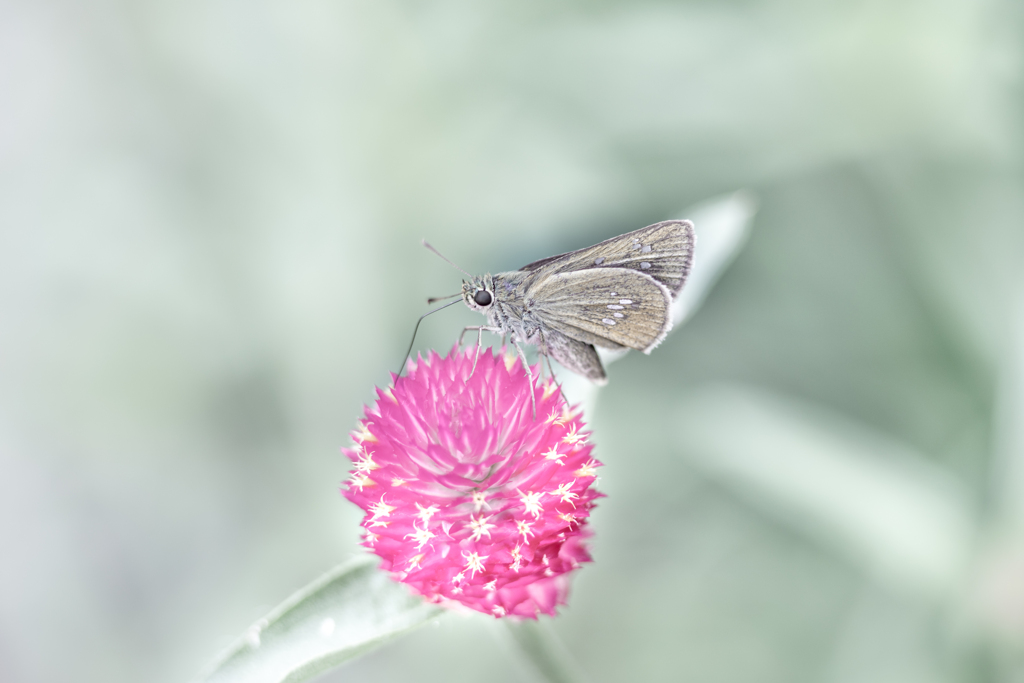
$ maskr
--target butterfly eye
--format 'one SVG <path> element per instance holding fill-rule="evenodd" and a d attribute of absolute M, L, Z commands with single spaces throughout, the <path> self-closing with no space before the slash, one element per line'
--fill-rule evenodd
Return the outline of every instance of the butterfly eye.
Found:
<path fill-rule="evenodd" d="M 484 290 L 479 290 L 473 297 L 475 302 L 480 306 L 484 307 L 489 306 L 492 302 L 492 296 L 488 291 Z"/>

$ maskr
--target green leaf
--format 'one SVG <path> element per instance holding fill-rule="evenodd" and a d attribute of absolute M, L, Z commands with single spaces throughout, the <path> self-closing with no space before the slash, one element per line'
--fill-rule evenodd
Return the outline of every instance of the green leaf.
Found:
<path fill-rule="evenodd" d="M 253 626 L 225 651 L 196 679 L 196 683 L 299 683 L 371 650 L 397 635 L 417 627 L 439 614 L 443 610 L 426 602 L 376 568 L 372 558 L 360 558 L 338 566 L 293 595 Z"/>
<path fill-rule="evenodd" d="M 977 522 L 964 490 L 948 474 L 905 445 L 861 425 L 797 401 L 744 387 L 717 387 L 696 393 L 681 406 L 677 426 L 684 451 L 691 463 L 730 486 L 755 505 L 841 553 L 895 589 L 925 598 L 943 600 L 955 591 L 969 563 Z"/>
<path fill-rule="evenodd" d="M 678 328 L 698 310 L 713 287 L 747 242 L 752 222 L 757 209 L 757 201 L 749 191 L 741 190 L 725 195 L 716 197 L 688 208 L 678 216 L 693 221 L 696 238 L 693 264 L 685 285 L 672 305 L 672 318 L 673 330 Z"/>
<path fill-rule="evenodd" d="M 1024 290 L 1017 298 L 1014 313 L 1014 342 L 1007 345 L 1007 357 L 1000 369 L 1000 387 L 995 424 L 996 471 L 995 488 L 997 495 L 997 510 L 1003 530 L 1019 537 L 1024 534 Z"/>

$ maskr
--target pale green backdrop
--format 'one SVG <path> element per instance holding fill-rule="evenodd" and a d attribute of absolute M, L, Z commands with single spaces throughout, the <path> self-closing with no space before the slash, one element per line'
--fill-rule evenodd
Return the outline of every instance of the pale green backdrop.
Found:
<path fill-rule="evenodd" d="M 227 642 L 294 589 L 357 551 L 358 512 L 336 492 L 349 467 L 339 452 L 362 407 L 396 367 L 426 297 L 456 292 L 462 276 L 418 245 L 424 236 L 471 272 L 507 269 L 668 218 L 705 199 L 743 189 L 758 202 L 749 241 L 693 319 L 651 356 L 633 355 L 615 364 L 593 416 L 605 498 L 593 518 L 595 563 L 582 570 L 556 630 L 592 680 L 715 683 L 903 683 L 1024 681 L 1024 183 L 1021 133 L 1024 15 L 1010 0 L 891 2 L 354 0 L 231 1 L 3 0 L 0 17 L 0 681 L 11 682 L 184 682 Z M 323 678 L 327 681 L 530 681 L 484 620 L 452 615 Z M 474 314 L 456 307 L 425 321 L 417 347 L 446 349 Z"/>

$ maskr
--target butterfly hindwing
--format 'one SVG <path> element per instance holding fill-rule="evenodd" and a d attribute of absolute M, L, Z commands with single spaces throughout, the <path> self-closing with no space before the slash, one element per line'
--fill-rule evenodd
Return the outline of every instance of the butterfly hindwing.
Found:
<path fill-rule="evenodd" d="M 571 338 L 555 330 L 549 329 L 542 335 L 545 349 L 549 355 L 566 368 L 589 379 L 599 385 L 607 384 L 607 378 L 603 366 L 594 346 Z"/>
<path fill-rule="evenodd" d="M 694 241 L 693 224 L 684 220 L 674 220 L 661 222 L 605 241 L 591 247 L 539 260 L 524 266 L 521 271 L 561 273 L 593 269 L 629 269 L 649 276 L 666 287 L 672 297 L 679 293 L 688 275 L 692 260 Z"/>

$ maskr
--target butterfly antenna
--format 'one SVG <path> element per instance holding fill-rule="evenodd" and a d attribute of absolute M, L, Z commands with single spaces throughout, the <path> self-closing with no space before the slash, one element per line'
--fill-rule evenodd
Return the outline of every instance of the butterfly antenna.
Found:
<path fill-rule="evenodd" d="M 410 356 L 419 326 L 424 318 L 443 309 L 459 303 L 459 301 L 453 301 L 428 312 L 420 316 L 415 326 L 411 341 L 403 360 L 396 375 L 400 376 L 402 371 L 405 367 Z"/>
<path fill-rule="evenodd" d="M 460 296 L 461 292 L 456 294 L 440 297 L 432 297 L 427 299 L 428 305 L 432 304 L 436 302 L 455 297 Z"/>
<path fill-rule="evenodd" d="M 423 246 L 424 246 L 431 251 L 455 268 L 469 277 L 472 278 L 473 276 L 465 270 L 460 267 L 453 262 L 442 254 L 435 248 L 431 245 L 424 239 L 422 242 Z"/>

